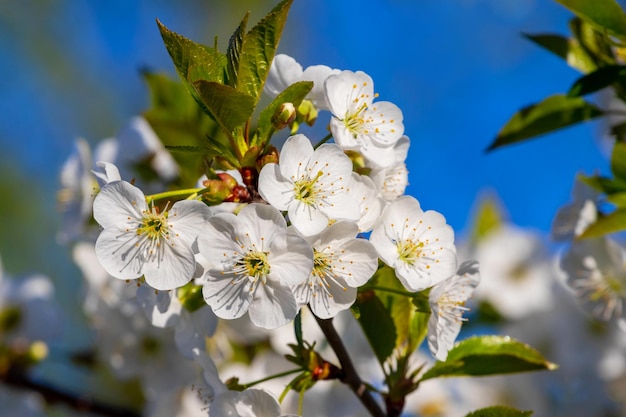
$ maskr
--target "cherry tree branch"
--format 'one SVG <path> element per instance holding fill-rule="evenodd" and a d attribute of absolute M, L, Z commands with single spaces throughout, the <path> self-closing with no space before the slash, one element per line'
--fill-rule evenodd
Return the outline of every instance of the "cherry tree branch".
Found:
<path fill-rule="evenodd" d="M 334 351 L 340 363 L 342 369 L 345 374 L 340 380 L 348 385 L 373 417 L 388 417 L 376 401 L 359 376 L 345 347 L 341 339 L 333 325 L 332 319 L 321 319 L 314 315 L 328 342 Z"/>

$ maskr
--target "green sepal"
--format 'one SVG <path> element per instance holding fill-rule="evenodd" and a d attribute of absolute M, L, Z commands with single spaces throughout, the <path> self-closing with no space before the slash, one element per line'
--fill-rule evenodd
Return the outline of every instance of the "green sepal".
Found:
<path fill-rule="evenodd" d="M 593 93 L 610 86 L 615 83 L 623 84 L 626 79 L 626 66 L 618 65 L 609 65 L 600 68 L 579 78 L 571 87 L 567 94 L 570 97 L 577 97 Z"/>
<path fill-rule="evenodd" d="M 182 305 L 187 311 L 192 312 L 196 311 L 203 307 L 207 305 L 204 299 L 202 290 L 202 286 L 200 286 L 190 283 L 178 289 L 177 296 L 180 301 Z"/>
<path fill-rule="evenodd" d="M 258 126 L 258 133 L 251 142 L 251 146 L 256 146 L 263 147 L 269 142 L 273 130 L 272 119 L 278 108 L 284 103 L 291 102 L 297 109 L 305 97 L 313 87 L 313 82 L 307 81 L 301 81 L 293 84 L 288 87 L 277 96 L 268 106 L 264 108 L 260 114 Z"/>
<path fill-rule="evenodd" d="M 271 12 L 267 15 L 244 36 L 238 56 L 236 72 L 237 76 L 236 89 L 240 92 L 253 98 L 253 107 L 257 103 L 261 93 L 280 40 L 292 0 L 283 0 L 273 8 Z"/>
<path fill-rule="evenodd" d="M 597 67 L 594 61 L 580 44 L 577 39 L 564 37 L 564 36 L 552 34 L 538 34 L 536 35 L 524 34 L 525 37 L 540 46 L 558 56 L 566 61 L 568 65 L 584 73 L 590 72 L 596 69 Z"/>
<path fill-rule="evenodd" d="M 579 239 L 594 238 L 626 230 L 626 209 L 620 208 L 607 215 L 598 218 L 595 222 L 588 226 L 585 230 L 579 237 Z"/>
<path fill-rule="evenodd" d="M 439 377 L 472 376 L 481 376 L 541 370 L 555 370 L 557 366 L 543 358 L 541 354 L 532 347 L 506 336 L 475 336 L 459 342 L 449 352 L 445 362 L 438 361 L 419 379 L 422 381 Z"/>
<path fill-rule="evenodd" d="M 614 0 L 555 0 L 559 3 L 566 7 L 600 31 L 607 31 L 612 35 L 622 39 L 626 39 L 626 17 L 620 5 Z"/>
<path fill-rule="evenodd" d="M 553 95 L 536 104 L 525 107 L 514 115 L 499 132 L 494 142 L 488 147 L 488 151 L 507 145 L 528 139 L 604 115 L 603 111 L 579 97 L 568 97 L 564 95 Z"/>
<path fill-rule="evenodd" d="M 490 406 L 492 407 L 483 408 L 472 412 L 466 415 L 466 417 L 530 417 L 533 413 L 533 411 L 522 411 L 511 407 L 505 406 Z"/>

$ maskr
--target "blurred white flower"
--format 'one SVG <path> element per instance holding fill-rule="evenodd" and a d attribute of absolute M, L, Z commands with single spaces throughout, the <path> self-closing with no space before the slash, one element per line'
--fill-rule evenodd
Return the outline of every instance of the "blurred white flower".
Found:
<path fill-rule="evenodd" d="M 546 257 L 545 250 L 539 238 L 531 232 L 506 224 L 492 231 L 479 242 L 473 257 L 481 264 L 481 282 L 474 294 L 474 298 L 478 301 L 487 301 L 505 318 L 516 320 L 535 312 L 549 310 L 552 306 L 552 266 Z"/>
<path fill-rule="evenodd" d="M 595 318 L 606 321 L 613 319 L 625 318 L 623 304 L 626 297 L 626 250 L 616 242 L 608 238 L 576 240 L 564 254 L 559 265 L 566 276 L 566 283 L 575 293 L 582 306 Z"/>

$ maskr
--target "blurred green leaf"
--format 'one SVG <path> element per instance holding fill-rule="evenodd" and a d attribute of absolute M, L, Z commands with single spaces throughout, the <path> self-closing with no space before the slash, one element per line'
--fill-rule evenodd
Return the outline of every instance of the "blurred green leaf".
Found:
<path fill-rule="evenodd" d="M 609 65 L 600 68 L 579 78 L 572 86 L 568 92 L 568 97 L 577 97 L 596 92 L 610 86 L 615 83 L 623 83 L 626 79 L 626 66 L 618 65 Z"/>
<path fill-rule="evenodd" d="M 217 127 L 206 114 L 205 115 L 180 81 L 174 81 L 166 75 L 144 71 L 142 74 L 149 88 L 151 99 L 151 107 L 144 112 L 144 116 L 167 149 L 182 151 L 172 153 L 180 168 L 180 186 L 192 187 L 203 172 L 202 165 L 202 157 L 208 152 L 207 145 L 207 133 L 212 134 Z M 201 152 L 182 152 L 183 149 L 194 149 Z"/>
<path fill-rule="evenodd" d="M 612 152 L 611 161 L 611 169 L 614 176 L 617 180 L 621 180 L 626 182 L 626 143 L 620 141 L 616 141 Z"/>
<path fill-rule="evenodd" d="M 421 377 L 420 381 L 426 380 L 438 377 L 467 376 L 480 376 L 541 370 L 554 370 L 558 366 L 545 360 L 541 354 L 531 347 L 507 336 L 475 336 L 457 343 L 449 353 L 446 362 L 437 362 Z"/>
<path fill-rule="evenodd" d="M 259 98 L 279 43 L 292 0 L 283 0 L 243 37 L 238 61 L 236 89 L 254 99 L 253 106 L 255 106 Z"/>
<path fill-rule="evenodd" d="M 617 192 L 619 193 L 612 194 L 607 196 L 607 201 L 613 204 L 619 208 L 626 208 L 626 192 Z"/>
<path fill-rule="evenodd" d="M 568 97 L 564 95 L 553 95 L 536 104 L 525 107 L 514 115 L 500 131 L 494 142 L 486 149 L 489 151 L 499 147 L 521 141 L 601 116 L 605 113 L 580 97 Z"/>
<path fill-rule="evenodd" d="M 501 206 L 495 197 L 488 196 L 481 199 L 476 215 L 474 216 L 471 240 L 475 243 L 481 240 L 492 232 L 500 227 L 504 221 L 504 217 Z"/>
<path fill-rule="evenodd" d="M 373 291 L 367 291 L 359 293 L 353 308 L 357 310 L 356 316 L 379 362 L 382 363 L 392 354 L 397 336 L 397 334 L 394 322 L 389 312 L 381 301 Z"/>
<path fill-rule="evenodd" d="M 590 23 L 577 17 L 570 20 L 569 27 L 574 38 L 592 61 L 595 67 L 590 70 L 589 72 L 606 65 L 612 65 L 616 63 L 612 47 L 605 33 L 600 31 Z"/>
<path fill-rule="evenodd" d="M 555 0 L 569 9 L 581 18 L 585 20 L 601 30 L 607 30 L 609 33 L 622 39 L 626 39 L 626 17 L 620 5 L 614 0 Z"/>
<path fill-rule="evenodd" d="M 534 35 L 524 34 L 526 38 L 565 60 L 568 65 L 584 73 L 590 72 L 596 69 L 597 67 L 594 61 L 576 39 L 571 38 L 567 38 L 561 35 L 545 34 Z"/>
<path fill-rule="evenodd" d="M 599 218 L 585 230 L 579 238 L 580 239 L 599 237 L 609 234 L 626 230 L 626 209 L 618 209 L 605 216 Z"/>
<path fill-rule="evenodd" d="M 607 194 L 612 194 L 621 192 L 626 191 L 626 181 L 606 177 L 598 176 L 586 176 L 581 174 L 577 176 L 579 180 L 593 188 L 598 191 Z"/>
<path fill-rule="evenodd" d="M 272 118 L 281 105 L 288 102 L 293 103 L 295 108 L 298 108 L 305 96 L 309 93 L 313 86 L 313 83 L 309 81 L 302 81 L 293 84 L 288 87 L 275 98 L 260 114 L 258 128 L 258 133 L 253 142 L 251 142 L 251 146 L 263 146 L 269 141 L 272 130 Z"/>
<path fill-rule="evenodd" d="M 528 417 L 532 415 L 534 411 L 522 411 L 511 407 L 505 406 L 493 406 L 477 410 L 466 415 L 466 417 Z"/>

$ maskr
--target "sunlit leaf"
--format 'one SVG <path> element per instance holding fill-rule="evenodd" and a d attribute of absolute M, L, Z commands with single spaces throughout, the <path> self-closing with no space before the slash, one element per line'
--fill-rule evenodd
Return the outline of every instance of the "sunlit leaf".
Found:
<path fill-rule="evenodd" d="M 581 18 L 587 21 L 596 27 L 601 30 L 606 30 L 613 35 L 626 40 L 626 17 L 620 5 L 614 0 L 555 0 L 569 9 Z"/>
<path fill-rule="evenodd" d="M 239 55 L 237 78 L 237 90 L 253 98 L 255 106 L 259 98 L 279 43 L 292 0 L 283 0 L 267 15 L 244 36 Z"/>
<path fill-rule="evenodd" d="M 565 60 L 568 65 L 584 73 L 590 72 L 596 69 L 597 67 L 594 61 L 576 39 L 564 37 L 560 35 L 546 34 L 530 35 L 525 33 L 525 37 L 549 51 Z"/>
<path fill-rule="evenodd" d="M 532 347 L 506 336 L 475 336 L 457 343 L 449 353 L 446 362 L 437 362 L 422 376 L 421 381 L 438 377 L 466 376 L 480 376 L 542 370 L 551 370 L 556 369 L 556 365 L 544 359 L 542 355 Z"/>
<path fill-rule="evenodd" d="M 553 95 L 538 103 L 525 107 L 514 115 L 500 131 L 497 137 L 487 150 L 492 150 L 496 148 L 518 142 L 601 116 L 605 113 L 580 97 L 568 97 L 564 95 Z"/>
<path fill-rule="evenodd" d="M 209 110 L 219 125 L 227 132 L 231 132 L 245 123 L 251 116 L 254 110 L 254 99 L 248 95 L 237 91 L 229 86 L 209 81 L 199 80 L 193 83 L 202 102 Z"/>
<path fill-rule="evenodd" d="M 599 218 L 586 229 L 579 238 L 581 239 L 597 237 L 603 236 L 607 234 L 618 232 L 626 230 L 626 209 L 618 209 L 609 214 Z"/>
<path fill-rule="evenodd" d="M 511 407 L 505 406 L 493 406 L 477 410 L 466 415 L 466 417 L 528 417 L 532 415 L 534 411 L 522 411 Z"/>
<path fill-rule="evenodd" d="M 621 192 L 626 191 L 626 181 L 600 176 L 587 176 L 580 174 L 577 177 L 580 181 L 588 185 L 594 189 L 600 192 L 607 194 L 612 194 Z"/>
<path fill-rule="evenodd" d="M 481 199 L 477 210 L 473 220 L 472 236 L 471 237 L 473 242 L 477 242 L 479 241 L 501 226 L 504 221 L 504 215 L 500 204 L 494 196 L 487 196 Z"/>
<path fill-rule="evenodd" d="M 613 204 L 619 208 L 626 208 L 626 192 L 617 192 L 619 193 L 612 194 L 607 196 L 607 201 Z"/>
<path fill-rule="evenodd" d="M 237 84 L 239 64 L 241 53 L 247 22 L 249 17 L 249 13 L 247 13 L 236 30 L 230 38 L 227 53 L 227 67 L 226 71 L 228 77 L 227 84 L 237 89 Z"/>

